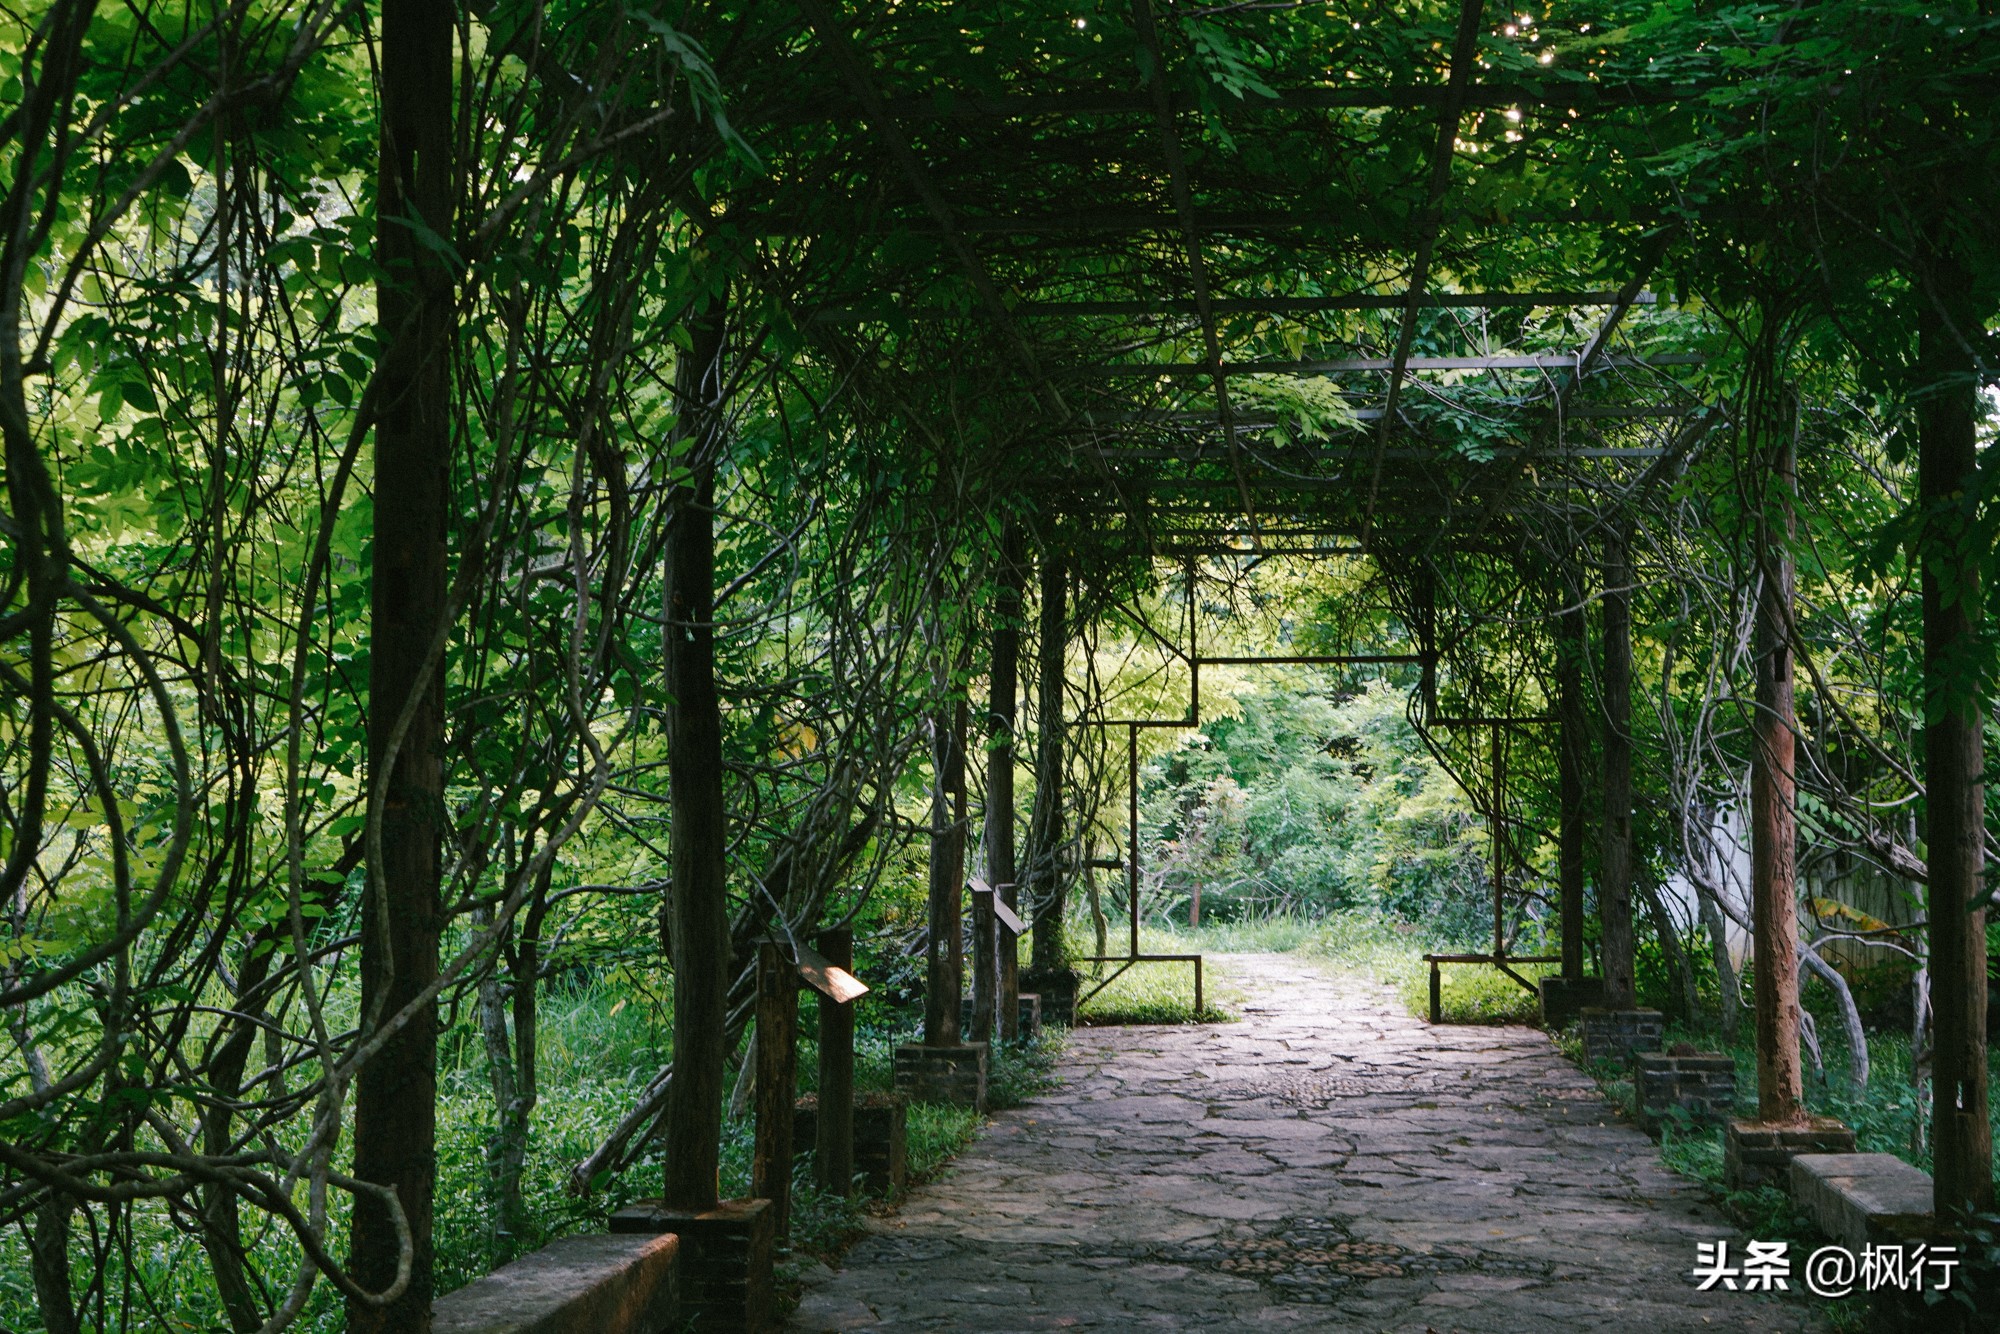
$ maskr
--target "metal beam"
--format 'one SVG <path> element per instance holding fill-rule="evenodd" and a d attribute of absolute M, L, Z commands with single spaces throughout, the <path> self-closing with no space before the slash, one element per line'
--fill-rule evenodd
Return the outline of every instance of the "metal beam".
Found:
<path fill-rule="evenodd" d="M 1200 320 L 1207 366 L 1214 386 L 1217 416 L 1232 471 L 1236 473 L 1247 523 L 1254 536 L 1257 526 L 1255 508 L 1248 486 L 1242 482 L 1238 444 L 1232 419 L 1227 380 L 1191 190 L 1165 79 L 1164 53 L 1149 0 L 1132 0 L 1132 14 L 1143 53 L 1149 58 L 1152 67 L 1146 79 L 1169 177 L 1177 224 L 1189 271 L 1195 311 Z"/>
<path fill-rule="evenodd" d="M 1368 357 L 1310 361 L 1273 360 L 1223 363 L 1220 369 L 1227 375 L 1258 374 L 1312 375 L 1367 371 L 1390 371 L 1393 386 L 1404 372 L 1414 370 L 1492 370 L 1511 369 L 1574 370 L 1581 364 L 1581 356 L 1560 354 Z M 1104 363 L 1084 369 L 1108 377 L 1168 377 L 1212 374 L 1208 362 Z M 1699 353 L 1660 353 L 1641 356 L 1593 356 L 1592 365 L 1665 367 L 1704 365 L 1707 359 Z"/>
<path fill-rule="evenodd" d="M 1432 256 L 1443 224 L 1442 204 L 1449 185 L 1452 156 L 1471 73 L 1483 9 L 1483 0 L 1462 0 L 1449 68 L 1447 85 L 1431 160 L 1431 172 L 1422 231 L 1409 282 L 1381 418 L 1377 421 L 1376 440 L 1378 458 L 1374 467 L 1360 534 L 1365 545 L 1369 540 L 1381 477 L 1381 454 L 1387 442 L 1413 340 L 1419 303 L 1427 283 Z"/>

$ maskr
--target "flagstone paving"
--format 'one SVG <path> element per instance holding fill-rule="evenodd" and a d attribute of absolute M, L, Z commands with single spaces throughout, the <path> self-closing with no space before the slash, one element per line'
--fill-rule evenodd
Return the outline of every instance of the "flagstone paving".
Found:
<path fill-rule="evenodd" d="M 1697 1292 L 1689 1278 L 1698 1242 L 1738 1238 L 1697 1186 L 1664 1170 L 1649 1139 L 1617 1118 L 1593 1085 L 1532 1028 L 1432 1026 L 1409 1016 L 1386 989 L 1282 955 L 1240 955 L 1219 960 L 1247 1000 L 1235 1025 L 1079 1029 L 1070 1040 L 1060 1089 L 998 1116 L 944 1179 L 914 1191 L 896 1216 L 876 1220 L 839 1270 L 818 1273 L 788 1328 L 800 1334 L 825 1331 L 1238 1330 L 1434 1331 L 1438 1334 L 1534 1334 L 1539 1331 L 1823 1330 L 1819 1314 L 1799 1301 L 1742 1292 Z"/>

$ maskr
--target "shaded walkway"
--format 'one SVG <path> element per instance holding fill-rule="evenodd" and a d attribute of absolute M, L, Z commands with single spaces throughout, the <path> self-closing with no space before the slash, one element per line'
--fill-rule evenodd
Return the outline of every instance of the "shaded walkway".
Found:
<path fill-rule="evenodd" d="M 1202 1028 L 1085 1029 L 1074 1035 L 1058 1091 L 999 1116 L 946 1180 L 922 1189 L 810 1289 L 791 1328 L 800 1331 L 1105 1329 L 1542 1331 L 1819 1330 L 1808 1309 L 1741 1293 L 1696 1293 L 1687 1278 L 1699 1242 L 1732 1235 L 1697 1187 L 1665 1171 L 1644 1134 L 1615 1120 L 1595 1087 L 1533 1029 L 1432 1027 L 1408 1016 L 1383 987 L 1325 975 L 1292 956 L 1227 956 L 1227 974 L 1247 995 L 1243 1023 Z"/>

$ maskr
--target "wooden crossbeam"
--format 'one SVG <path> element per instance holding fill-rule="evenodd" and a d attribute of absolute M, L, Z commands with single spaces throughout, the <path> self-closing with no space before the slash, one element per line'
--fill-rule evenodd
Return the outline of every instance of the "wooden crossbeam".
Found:
<path fill-rule="evenodd" d="M 1223 362 L 1221 369 L 1227 375 L 1262 374 L 1312 375 L 1372 371 L 1471 370 L 1534 369 L 1572 371 L 1579 365 L 1579 356 L 1558 354 L 1519 355 L 1411 356 L 1400 359 L 1389 357 L 1363 357 L 1327 360 L 1271 360 Z M 1178 361 L 1151 363 L 1109 363 L 1082 368 L 1088 372 L 1109 378 L 1206 376 L 1212 371 L 1206 363 Z M 1591 367 L 1634 366 L 1657 367 L 1705 365 L 1706 357 L 1697 353 L 1660 353 L 1641 356 L 1596 356 Z"/>

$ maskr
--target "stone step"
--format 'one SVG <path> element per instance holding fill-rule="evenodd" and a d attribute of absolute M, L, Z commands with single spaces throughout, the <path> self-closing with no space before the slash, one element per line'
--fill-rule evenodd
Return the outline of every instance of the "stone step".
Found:
<path fill-rule="evenodd" d="M 1929 1218 L 1933 1207 L 1932 1177 L 1893 1155 L 1884 1153 L 1799 1154 L 1790 1163 L 1790 1192 L 1795 1203 L 1829 1238 L 1858 1253 L 1888 1225 Z"/>
<path fill-rule="evenodd" d="M 675 1235 L 613 1235 L 577 1235 L 562 1238 L 434 1302 L 432 1334 L 666 1334 L 680 1327 L 677 1274 L 679 1241 Z"/>

